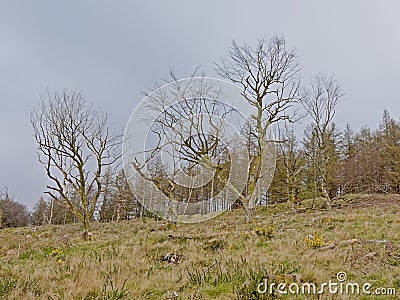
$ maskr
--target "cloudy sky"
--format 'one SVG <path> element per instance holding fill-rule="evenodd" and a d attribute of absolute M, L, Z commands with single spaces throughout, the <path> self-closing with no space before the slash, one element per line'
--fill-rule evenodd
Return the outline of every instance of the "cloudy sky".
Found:
<path fill-rule="evenodd" d="M 364 125 L 376 127 L 385 108 L 396 118 L 400 118 L 400 97 L 397 89 L 400 83 L 400 0 L 377 1 L 355 0 L 322 1 L 318 0 L 284 1 L 161 1 L 103 1 L 99 0 L 75 1 L 26 1 L 2 0 L 0 7 L 0 187 L 8 187 L 10 194 L 31 208 L 36 200 L 43 195 L 47 181 L 43 168 L 37 161 L 34 142 L 28 116 L 31 109 L 38 103 L 40 94 L 47 90 L 78 89 L 83 91 L 88 101 L 100 107 L 111 115 L 112 127 L 117 131 L 123 130 L 134 107 L 142 99 L 141 92 L 150 88 L 173 67 L 180 77 L 188 76 L 197 65 L 213 76 L 213 63 L 226 55 L 232 40 L 253 44 L 260 38 L 280 34 L 285 36 L 290 47 L 296 48 L 304 78 L 319 72 L 335 75 L 341 83 L 346 94 L 346 101 L 338 106 L 336 122 L 343 128 L 348 122 L 355 130 Z"/>

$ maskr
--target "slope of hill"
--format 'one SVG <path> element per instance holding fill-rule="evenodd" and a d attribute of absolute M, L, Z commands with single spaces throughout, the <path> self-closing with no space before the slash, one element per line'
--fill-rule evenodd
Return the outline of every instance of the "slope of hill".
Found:
<path fill-rule="evenodd" d="M 273 298 L 294 299 L 398 299 L 400 292 L 400 195 L 350 195 L 336 202 L 332 211 L 323 210 L 323 202 L 317 199 L 311 209 L 312 200 L 304 201 L 296 212 L 287 203 L 257 208 L 255 220 L 252 224 L 246 224 L 241 210 L 227 212 L 207 222 L 185 225 L 172 225 L 163 220 L 145 219 L 119 223 L 93 224 L 93 237 L 91 241 L 83 241 L 79 235 L 79 225 L 54 226 L 5 229 L 0 230 L 0 299 L 269 299 Z M 368 291 L 375 294 L 380 293 L 393 294 L 397 288 L 397 296 L 365 295 L 364 291 L 356 295 L 342 286 L 342 292 L 330 293 L 326 287 L 322 295 L 309 294 L 303 287 L 308 283 L 316 284 L 317 293 L 323 283 L 336 283 L 364 285 L 370 283 L 372 287 Z M 259 283 L 267 283 L 267 291 L 262 293 L 265 286 Z"/>

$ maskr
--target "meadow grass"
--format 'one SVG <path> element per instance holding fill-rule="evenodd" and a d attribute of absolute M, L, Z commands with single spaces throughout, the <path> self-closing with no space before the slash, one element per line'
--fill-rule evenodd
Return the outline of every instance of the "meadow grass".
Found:
<path fill-rule="evenodd" d="M 240 210 L 226 212 L 213 219 L 200 223 L 175 225 L 162 220 L 147 219 L 127 221 L 116 223 L 92 223 L 93 241 L 83 241 L 79 235 L 79 224 L 0 229 L 0 299 L 271 299 L 275 298 L 290 299 L 398 299 L 399 296 L 377 296 L 333 295 L 326 293 L 322 295 L 279 295 L 275 289 L 273 295 L 257 293 L 257 286 L 267 277 L 277 283 L 306 282 L 321 283 L 336 279 L 337 272 L 346 272 L 349 281 L 361 284 L 368 282 L 375 287 L 397 288 L 397 294 L 400 294 L 400 197 L 392 195 L 350 195 L 335 202 L 334 209 L 330 211 L 324 209 L 322 199 L 304 201 L 297 211 L 292 210 L 290 204 L 279 204 L 256 208 L 254 222 L 246 225 L 244 213 Z M 70 244 L 63 243 L 62 236 L 70 234 Z M 370 242 L 344 242 L 352 239 Z"/>

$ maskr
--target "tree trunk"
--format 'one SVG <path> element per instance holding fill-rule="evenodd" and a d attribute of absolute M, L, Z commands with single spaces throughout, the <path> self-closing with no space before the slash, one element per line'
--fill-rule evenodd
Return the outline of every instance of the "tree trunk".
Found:
<path fill-rule="evenodd" d="M 253 221 L 254 217 L 254 210 L 256 210 L 252 207 L 247 206 L 246 208 L 245 206 L 245 213 L 246 219 L 246 223 L 251 223 Z"/>
<path fill-rule="evenodd" d="M 333 209 L 332 208 L 332 202 L 328 192 L 326 188 L 326 186 L 324 183 L 321 188 L 322 188 L 322 192 L 325 199 L 326 205 L 329 210 Z"/>

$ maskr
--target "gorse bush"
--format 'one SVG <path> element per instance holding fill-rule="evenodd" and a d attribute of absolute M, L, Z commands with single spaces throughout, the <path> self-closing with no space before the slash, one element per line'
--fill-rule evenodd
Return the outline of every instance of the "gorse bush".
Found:
<path fill-rule="evenodd" d="M 267 239 L 268 239 L 272 238 L 274 234 L 274 230 L 273 226 L 257 226 L 254 231 L 258 236 L 263 237 Z"/>
<path fill-rule="evenodd" d="M 325 240 L 322 237 L 318 236 L 317 232 L 315 230 L 314 233 L 312 236 L 308 236 L 306 239 L 306 243 L 308 247 L 316 249 L 324 246 L 327 244 Z"/>

